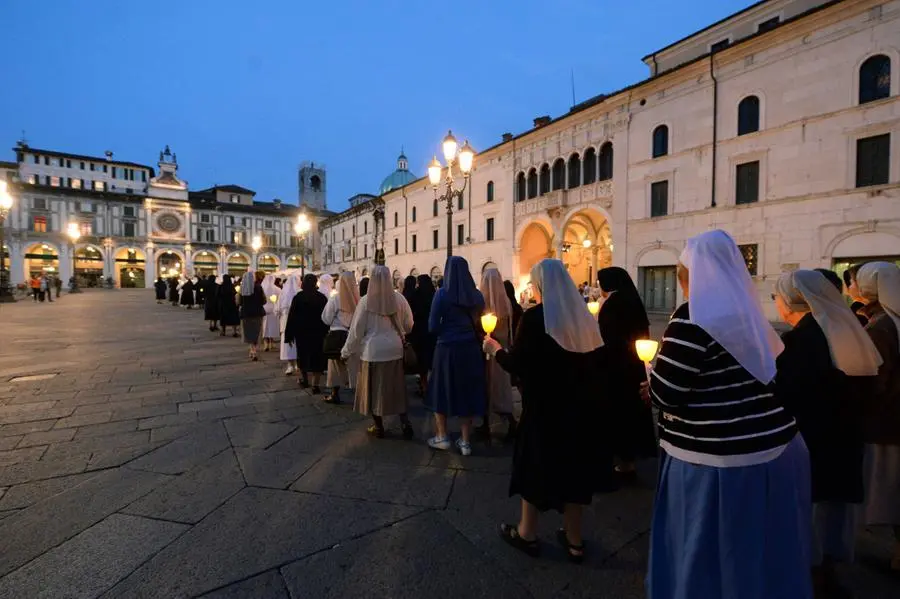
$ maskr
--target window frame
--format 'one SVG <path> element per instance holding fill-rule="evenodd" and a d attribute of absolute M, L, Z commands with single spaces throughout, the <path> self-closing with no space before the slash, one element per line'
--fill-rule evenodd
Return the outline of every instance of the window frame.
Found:
<path fill-rule="evenodd" d="M 734 201 L 735 205 L 750 205 L 760 203 L 760 197 L 762 169 L 762 165 L 760 160 L 756 159 L 736 163 L 734 167 Z M 756 169 L 755 193 L 755 197 L 751 200 L 747 197 L 743 202 L 741 196 L 741 184 L 740 175 L 743 168 L 749 168 L 754 164 Z"/>
<path fill-rule="evenodd" d="M 486 203 L 490 203 L 494 201 L 494 183 L 492 180 L 487 182 L 486 187 Z"/>
<path fill-rule="evenodd" d="M 670 155 L 672 144 L 672 139 L 671 127 L 666 123 L 659 123 L 652 129 L 651 136 L 651 149 L 650 156 L 652 160 L 663 158 Z M 656 144 L 657 131 L 658 131 L 664 128 L 666 132 L 665 141 L 665 148 L 661 153 L 657 153 L 657 142 Z"/>
<path fill-rule="evenodd" d="M 647 217 L 651 219 L 655 219 L 673 215 L 673 180 L 672 173 L 661 174 L 647 181 Z M 667 184 L 666 205 L 666 213 L 653 215 L 653 190 L 656 185 L 664 182 Z"/>
<path fill-rule="evenodd" d="M 888 184 L 895 179 L 896 167 L 895 168 L 896 153 L 892 147 L 895 142 L 893 132 L 889 130 L 881 130 L 877 131 L 873 131 L 867 134 L 854 136 L 852 147 L 852 158 L 851 167 L 852 189 L 863 190 Z M 868 140 L 887 137 L 888 141 L 887 150 L 888 150 L 887 167 L 887 180 L 883 182 L 860 184 L 860 176 L 859 145 L 861 141 Z"/>
<path fill-rule="evenodd" d="M 488 217 L 485 222 L 486 230 L 486 241 L 490 242 L 495 240 L 495 217 Z"/>
<path fill-rule="evenodd" d="M 762 118 L 763 112 L 763 100 L 759 93 L 750 93 L 740 98 L 736 105 L 735 113 L 736 115 L 736 136 L 740 137 L 745 135 L 749 135 L 760 132 L 763 128 Z M 745 101 L 749 100 L 752 98 L 756 98 L 757 102 L 756 129 L 742 132 L 741 126 L 742 122 L 741 117 L 741 108 Z"/>
<path fill-rule="evenodd" d="M 854 85 L 852 91 L 854 95 L 853 100 L 853 104 L 857 106 L 862 106 L 887 99 L 898 94 L 898 84 L 895 67 L 898 63 L 897 53 L 887 49 L 882 49 L 872 52 L 863 57 L 856 66 L 854 74 Z M 862 81 L 861 75 L 863 66 L 870 60 L 879 56 L 883 56 L 888 59 L 890 82 L 889 80 L 888 95 L 884 97 L 861 101 Z"/>

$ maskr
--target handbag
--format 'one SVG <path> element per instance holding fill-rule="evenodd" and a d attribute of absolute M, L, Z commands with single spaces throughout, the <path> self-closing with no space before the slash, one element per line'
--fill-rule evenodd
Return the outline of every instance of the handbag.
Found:
<path fill-rule="evenodd" d="M 325 336 L 323 343 L 323 354 L 326 359 L 333 360 L 340 360 L 342 350 L 347 340 L 349 333 L 345 330 L 336 330 L 330 329 Z M 332 326 L 339 315 L 339 311 L 334 320 L 333 319 Z"/>
<path fill-rule="evenodd" d="M 390 318 L 392 324 L 400 337 L 403 347 L 403 366 L 405 374 L 414 374 L 418 373 L 418 357 L 412 345 L 403 333 L 399 325 L 395 320 L 396 313 L 390 316 Z"/>

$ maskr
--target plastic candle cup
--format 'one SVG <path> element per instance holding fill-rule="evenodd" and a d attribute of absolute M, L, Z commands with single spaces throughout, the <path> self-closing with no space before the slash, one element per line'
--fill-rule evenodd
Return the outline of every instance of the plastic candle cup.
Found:
<path fill-rule="evenodd" d="M 240 285 L 235 285 L 235 290 L 236 292 L 240 292 Z"/>
<path fill-rule="evenodd" d="M 600 309 L 600 305 L 598 301 L 591 301 L 587 303 L 587 307 L 589 311 L 592 315 L 596 317 Z"/>
<path fill-rule="evenodd" d="M 645 339 L 635 340 L 635 348 L 639 358 L 644 362 L 649 375 L 650 362 L 654 359 L 658 349 L 658 342 L 653 340 Z"/>
<path fill-rule="evenodd" d="M 276 303 L 277 299 L 277 296 L 273 294 L 273 295 L 270 296 L 269 299 L 273 304 Z"/>
<path fill-rule="evenodd" d="M 497 323 L 497 316 L 492 313 L 486 313 L 481 316 L 481 324 L 483 329 L 489 337 L 496 327 Z M 486 357 L 490 360 L 490 354 Z"/>

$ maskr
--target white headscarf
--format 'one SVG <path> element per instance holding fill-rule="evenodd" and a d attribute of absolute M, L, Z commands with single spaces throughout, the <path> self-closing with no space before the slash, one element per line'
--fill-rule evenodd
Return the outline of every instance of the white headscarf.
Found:
<path fill-rule="evenodd" d="M 511 304 L 507 296 L 502 277 L 497 269 L 491 268 L 484 271 L 481 281 L 480 290 L 484 298 L 485 304 L 485 312 L 493 312 L 498 318 L 508 318 L 512 312 Z"/>
<path fill-rule="evenodd" d="M 340 274 L 338 291 L 340 311 L 353 315 L 355 311 L 360 299 L 358 286 L 356 282 L 354 273 L 350 271 L 345 271 Z"/>
<path fill-rule="evenodd" d="M 278 300 L 276 303 L 276 310 L 286 312 L 290 309 L 291 304 L 294 297 L 299 291 L 297 281 L 300 274 L 296 273 L 288 276 L 279 295 Z"/>
<path fill-rule="evenodd" d="M 784 348 L 779 336 L 765 317 L 755 288 L 745 262 L 732 238 L 724 231 L 715 229 L 689 239 L 679 261 L 689 270 L 689 303 L 691 320 L 705 331 L 727 351 L 756 379 L 767 384 L 774 378 L 776 371 L 775 359 Z"/>
<path fill-rule="evenodd" d="M 253 294 L 254 286 L 254 274 L 251 270 L 244 273 L 241 281 L 240 290 L 240 296 L 250 296 Z"/>
<path fill-rule="evenodd" d="M 531 269 L 531 282 L 539 290 L 543 307 L 545 332 L 549 335 L 565 350 L 576 353 L 588 353 L 602 346 L 603 342 L 597 322 L 588 310 L 583 299 L 561 261 L 553 259 L 544 259 Z"/>
<path fill-rule="evenodd" d="M 827 339 L 834 366 L 849 376 L 876 376 L 882 359 L 871 339 L 852 312 L 834 285 L 818 272 L 810 270 L 799 270 L 781 275 L 776 284 L 776 291 L 790 308 L 797 312 L 810 312 Z"/>
<path fill-rule="evenodd" d="M 889 262 L 871 262 L 861 266 L 856 275 L 856 281 L 861 294 L 867 301 L 877 301 L 894 322 L 900 336 L 900 268 Z"/>
<path fill-rule="evenodd" d="M 334 287 L 334 280 L 330 274 L 325 273 L 320 276 L 318 280 L 318 291 L 327 297 L 326 298 L 330 297 L 331 292 Z"/>
<path fill-rule="evenodd" d="M 387 267 L 382 265 L 376 265 L 373 269 L 370 278 L 366 299 L 366 307 L 367 311 L 382 315 L 388 316 L 397 312 L 397 302 L 395 296 L 396 292 L 393 288 L 391 273 Z"/>
<path fill-rule="evenodd" d="M 275 284 L 275 276 L 272 274 L 266 274 L 261 284 L 262 289 L 268 302 L 271 302 L 271 296 L 276 296 L 276 300 L 280 293 L 280 289 Z"/>

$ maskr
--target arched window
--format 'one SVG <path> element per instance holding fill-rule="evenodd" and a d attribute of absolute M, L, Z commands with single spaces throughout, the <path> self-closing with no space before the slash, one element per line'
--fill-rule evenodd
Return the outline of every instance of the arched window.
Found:
<path fill-rule="evenodd" d="M 551 186 L 550 169 L 549 164 L 546 163 L 541 166 L 539 177 L 539 195 L 543 195 L 549 192 Z"/>
<path fill-rule="evenodd" d="M 598 181 L 604 181 L 612 179 L 613 175 L 613 146 L 611 142 L 605 142 L 600 149 L 599 158 Z"/>
<path fill-rule="evenodd" d="M 652 157 L 655 158 L 667 155 L 668 153 L 668 141 L 669 133 L 667 125 L 660 125 L 653 131 L 652 142 Z"/>
<path fill-rule="evenodd" d="M 565 188 L 565 162 L 562 158 L 558 158 L 554 163 L 552 169 L 552 184 L 551 186 L 553 191 L 559 190 Z"/>
<path fill-rule="evenodd" d="M 310 177 L 309 183 L 312 190 L 316 192 L 321 191 L 321 180 L 318 175 L 314 175 Z"/>
<path fill-rule="evenodd" d="M 524 201 L 526 197 L 526 190 L 525 177 L 524 173 L 520 172 L 517 176 L 516 185 L 516 201 L 519 202 Z"/>
<path fill-rule="evenodd" d="M 493 181 L 489 181 L 486 186 L 486 201 L 491 203 L 494 199 L 494 185 Z"/>
<path fill-rule="evenodd" d="M 527 180 L 527 196 L 529 199 L 537 197 L 537 175 L 536 171 L 533 167 L 528 173 Z"/>
<path fill-rule="evenodd" d="M 437 199 L 433 199 L 433 217 L 437 217 L 438 215 L 438 203 Z"/>
<path fill-rule="evenodd" d="M 569 189 L 577 187 L 581 184 L 581 162 L 579 154 L 573 154 L 570 158 L 568 164 L 568 187 Z"/>
<path fill-rule="evenodd" d="M 891 70 L 890 57 L 883 55 L 876 55 L 869 58 L 861 65 L 859 73 L 859 105 L 889 97 L 891 85 Z"/>
<path fill-rule="evenodd" d="M 584 180 L 585 185 L 593 183 L 596 181 L 597 161 L 596 152 L 594 148 L 590 148 L 585 152 L 583 160 Z"/>
<path fill-rule="evenodd" d="M 760 109 L 760 102 L 758 96 L 749 96 L 741 100 L 738 106 L 738 136 L 759 131 Z"/>

